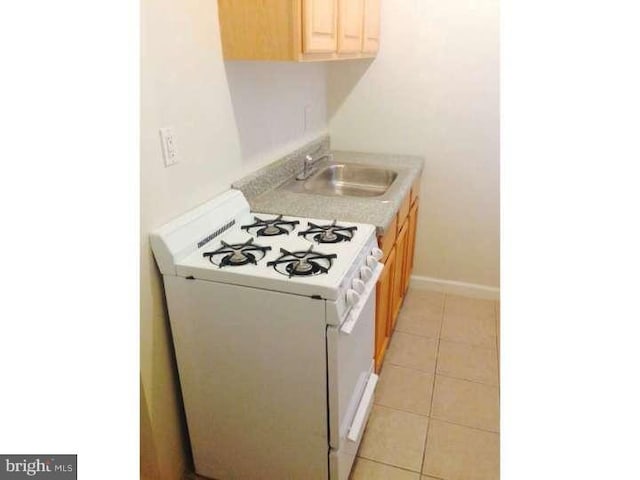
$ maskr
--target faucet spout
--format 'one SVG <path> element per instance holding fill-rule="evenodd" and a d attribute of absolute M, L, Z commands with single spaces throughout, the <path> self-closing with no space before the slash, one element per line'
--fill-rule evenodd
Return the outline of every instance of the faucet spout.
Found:
<path fill-rule="evenodd" d="M 307 154 L 304 159 L 303 164 L 303 168 L 301 172 L 296 176 L 296 180 L 304 180 L 308 179 L 315 170 L 314 165 L 319 161 L 325 158 L 331 159 L 332 155 L 327 152 L 315 158 L 311 154 Z M 320 149 L 318 148 L 314 153 L 315 153 Z"/>

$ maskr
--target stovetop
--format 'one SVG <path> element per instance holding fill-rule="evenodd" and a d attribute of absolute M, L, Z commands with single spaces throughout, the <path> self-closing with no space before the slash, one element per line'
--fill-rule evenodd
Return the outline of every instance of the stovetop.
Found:
<path fill-rule="evenodd" d="M 235 190 L 229 190 L 174 219 L 151 233 L 150 238 L 157 264 L 162 274 L 197 280 L 202 280 L 335 300 L 344 296 L 353 281 L 367 265 L 377 266 L 376 259 L 371 256 L 374 251 L 377 259 L 383 254 L 377 248 L 374 226 L 331 219 L 303 218 L 250 212 L 249 205 L 242 193 Z M 364 271 L 365 276 L 369 275 L 368 266 Z"/>
<path fill-rule="evenodd" d="M 341 257 L 347 254 L 348 248 L 331 248 L 336 245 L 350 243 L 358 239 L 353 237 L 359 228 L 355 225 L 340 224 L 336 221 L 320 223 L 302 219 L 284 218 L 282 215 L 271 217 L 253 215 L 253 223 L 240 225 L 240 232 L 246 231 L 249 236 L 244 240 L 240 240 L 241 235 L 228 235 L 220 240 L 216 249 L 202 253 L 203 257 L 208 258 L 210 263 L 221 268 L 233 268 L 249 264 L 258 265 L 267 255 L 271 251 L 277 248 L 280 254 L 279 258 L 266 261 L 266 266 L 273 266 L 275 271 L 288 277 L 309 276 L 328 273 L 336 261 L 346 261 L 350 259 L 338 259 L 338 252 L 342 252 Z M 284 247 L 295 248 L 290 250 Z"/>
<path fill-rule="evenodd" d="M 362 256 L 371 253 L 363 251 L 374 236 L 375 228 L 369 225 L 333 220 L 311 219 L 255 213 L 250 213 L 242 218 L 236 219 L 233 226 L 201 246 L 193 253 L 177 264 L 177 275 L 208 280 L 239 284 L 295 293 L 300 292 L 300 285 L 310 287 L 306 289 L 311 295 L 315 287 L 319 295 L 328 290 L 339 290 L 346 274 L 358 262 L 363 263 Z"/>

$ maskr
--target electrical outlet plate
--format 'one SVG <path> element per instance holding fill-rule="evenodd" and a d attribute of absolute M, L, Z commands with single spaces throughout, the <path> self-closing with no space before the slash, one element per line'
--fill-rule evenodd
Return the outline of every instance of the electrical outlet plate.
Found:
<path fill-rule="evenodd" d="M 161 140 L 162 150 L 164 161 L 166 167 L 173 165 L 178 162 L 177 151 L 175 139 L 175 135 L 174 131 L 172 127 L 165 127 L 160 129 L 160 136 Z"/>

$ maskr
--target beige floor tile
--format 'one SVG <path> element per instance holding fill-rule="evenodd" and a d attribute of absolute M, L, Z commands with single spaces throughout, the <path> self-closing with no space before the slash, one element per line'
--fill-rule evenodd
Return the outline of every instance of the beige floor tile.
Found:
<path fill-rule="evenodd" d="M 428 415 L 430 407 L 434 376 L 417 370 L 401 367 L 391 364 L 386 364 L 383 368 L 380 376 L 380 380 L 376 388 L 375 403 L 389 407 L 407 411 L 421 415 Z"/>
<path fill-rule="evenodd" d="M 420 472 L 428 421 L 428 417 L 421 416 L 380 406 L 374 404 L 359 451 L 359 456 L 368 459 L 408 469 L 413 471 Z"/>
<path fill-rule="evenodd" d="M 482 346 L 489 348 L 496 348 L 495 323 L 491 320 L 486 320 L 462 318 L 449 318 L 444 317 L 441 335 L 441 339 L 457 342 L 465 343 Z"/>
<path fill-rule="evenodd" d="M 436 373 L 453 377 L 485 383 L 493 385 L 498 385 L 498 365 L 497 352 L 495 349 L 462 343 L 457 343 L 441 340 L 438 351 L 438 357 Z"/>
<path fill-rule="evenodd" d="M 419 370 L 432 374 L 435 368 L 437 345 L 437 340 L 396 331 L 393 335 L 387 352 L 385 358 L 385 364 L 391 364 Z"/>
<path fill-rule="evenodd" d="M 439 291 L 424 289 L 420 288 L 410 287 L 407 293 L 423 298 L 432 303 L 441 306 L 443 305 L 445 294 L 446 293 Z"/>
<path fill-rule="evenodd" d="M 440 292 L 424 291 L 410 289 L 400 311 L 396 327 L 397 331 L 423 336 L 430 338 L 436 338 L 439 336 L 443 312 L 444 294 Z"/>
<path fill-rule="evenodd" d="M 496 300 L 491 300 L 453 295 L 446 295 L 445 302 L 445 313 L 452 315 L 456 315 L 468 317 L 495 317 L 495 308 Z"/>
<path fill-rule="evenodd" d="M 463 342 L 492 348 L 496 348 L 496 318 L 494 301 L 447 295 L 445 300 L 441 339 Z"/>
<path fill-rule="evenodd" d="M 432 419 L 430 424 L 423 469 L 424 474 L 431 475 L 449 480 L 499 480 L 499 434 L 495 433 L 485 432 Z"/>
<path fill-rule="evenodd" d="M 433 395 L 433 401 L 431 413 L 431 417 L 448 421 L 459 424 L 495 432 L 499 432 L 499 392 L 498 387 L 436 375 L 435 387 Z"/>
<path fill-rule="evenodd" d="M 415 296 L 407 298 L 398 315 L 398 322 L 396 325 L 396 331 L 402 332 L 429 338 L 438 338 L 442 324 L 442 307 L 425 306 L 420 298 Z"/>
<path fill-rule="evenodd" d="M 420 480 L 420 474 L 412 472 L 387 465 L 385 465 L 362 458 L 356 458 L 350 478 L 350 480 Z"/>

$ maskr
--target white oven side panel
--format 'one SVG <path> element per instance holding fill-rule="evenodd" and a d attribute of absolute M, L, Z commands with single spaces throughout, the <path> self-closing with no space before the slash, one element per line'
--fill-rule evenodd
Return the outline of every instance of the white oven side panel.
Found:
<path fill-rule="evenodd" d="M 328 466 L 325 301 L 251 288 L 166 276 L 165 284 L 170 320 L 196 472 L 205 476 L 220 479 L 328 479 Z"/>

